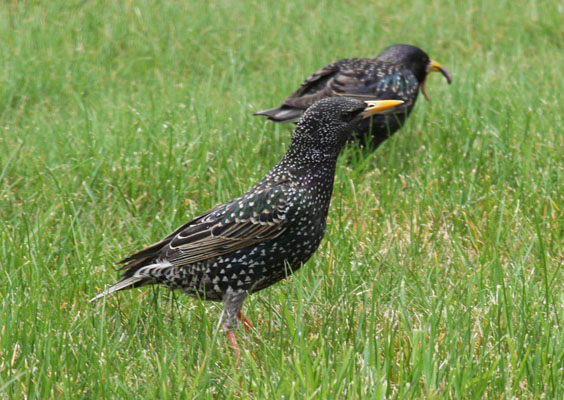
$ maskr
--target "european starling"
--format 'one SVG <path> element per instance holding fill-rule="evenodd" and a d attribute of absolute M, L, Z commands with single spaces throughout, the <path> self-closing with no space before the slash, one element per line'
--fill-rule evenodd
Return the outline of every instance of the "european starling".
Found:
<path fill-rule="evenodd" d="M 123 272 L 119 281 L 90 300 L 94 301 L 116 291 L 158 283 L 202 299 L 224 302 L 225 309 L 222 315 L 222 325 L 239 359 L 240 354 L 234 332 L 240 318 L 248 327 L 253 325 L 240 313 L 246 296 L 263 289 L 279 281 L 300 268 L 318 248 L 324 234 L 333 185 L 337 157 L 357 121 L 400 104 L 398 100 L 365 102 L 357 99 L 342 97 L 320 100 L 307 110 L 295 129 L 288 151 L 279 163 L 262 179 L 246 193 L 199 216 L 183 225 L 162 240 L 120 261 Z"/>
<path fill-rule="evenodd" d="M 392 99 L 403 100 L 404 104 L 389 113 L 361 121 L 355 129 L 354 138 L 374 150 L 384 141 L 402 126 L 415 104 L 420 88 L 426 100 L 430 101 L 425 90 L 425 84 L 428 74 L 433 71 L 440 71 L 450 85 L 452 79 L 448 71 L 437 62 L 430 59 L 425 52 L 413 45 L 397 44 L 387 48 L 374 59 L 356 58 L 339 60 L 320 69 L 307 78 L 298 90 L 284 100 L 280 107 L 257 112 L 253 115 L 266 116 L 269 120 L 280 123 L 297 122 L 305 110 L 319 99 L 338 96 L 356 97 L 363 100 Z"/>

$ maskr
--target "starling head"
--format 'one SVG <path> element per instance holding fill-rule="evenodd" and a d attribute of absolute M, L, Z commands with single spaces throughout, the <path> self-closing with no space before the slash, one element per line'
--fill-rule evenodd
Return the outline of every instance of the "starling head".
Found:
<path fill-rule="evenodd" d="M 336 157 L 360 120 L 385 111 L 403 103 L 403 101 L 394 100 L 363 101 L 358 99 L 346 97 L 331 97 L 319 100 L 308 108 L 298 123 L 291 140 L 290 150 L 310 151 Z"/>
<path fill-rule="evenodd" d="M 410 70 L 415 76 L 420 83 L 423 82 L 428 72 L 428 69 L 431 61 L 428 55 L 421 49 L 415 46 L 404 44 L 397 44 L 388 47 L 379 54 L 377 58 L 378 60 L 394 64 L 399 64 Z"/>
<path fill-rule="evenodd" d="M 430 72 L 441 72 L 449 84 L 453 81 L 450 74 L 439 62 L 430 59 L 428 55 L 424 51 L 417 47 L 411 45 L 401 44 L 397 44 L 388 47 L 383 52 L 378 55 L 377 60 L 397 64 L 403 65 L 413 73 L 421 86 L 421 90 L 426 100 L 429 101 L 429 98 L 425 91 L 425 84 L 427 77 Z"/>

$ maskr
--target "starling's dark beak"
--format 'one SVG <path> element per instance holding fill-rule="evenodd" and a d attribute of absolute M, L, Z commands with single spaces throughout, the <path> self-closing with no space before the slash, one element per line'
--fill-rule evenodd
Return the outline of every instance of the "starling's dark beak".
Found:
<path fill-rule="evenodd" d="M 428 71 L 422 84 L 421 85 L 421 91 L 427 101 L 431 101 L 430 100 L 425 90 L 425 84 L 429 73 L 432 72 L 441 72 L 446 79 L 448 84 L 452 84 L 452 78 L 450 73 L 439 63 L 437 61 L 431 60 L 428 67 Z"/>
<path fill-rule="evenodd" d="M 404 101 L 398 100 L 376 100 L 372 101 L 364 101 L 367 105 L 364 111 L 360 114 L 362 118 L 367 118 L 371 116 L 400 105 L 404 103 Z"/>

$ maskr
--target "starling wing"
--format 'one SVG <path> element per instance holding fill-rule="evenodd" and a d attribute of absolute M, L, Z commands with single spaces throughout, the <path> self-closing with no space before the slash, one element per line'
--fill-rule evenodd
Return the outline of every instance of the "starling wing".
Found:
<path fill-rule="evenodd" d="M 265 116 L 272 121 L 282 123 L 286 123 L 297 122 L 301 117 L 304 111 L 316 101 L 326 97 L 333 97 L 328 91 L 327 83 L 339 72 L 341 63 L 347 60 L 341 60 L 321 68 L 306 79 L 298 90 L 291 95 L 284 101 L 280 107 L 259 111 L 252 115 Z"/>
<path fill-rule="evenodd" d="M 389 63 L 363 58 L 354 58 L 341 60 L 323 67 L 306 79 L 299 89 L 287 98 L 280 107 L 257 112 L 253 115 L 262 115 L 273 121 L 282 123 L 297 122 L 305 110 L 314 103 L 322 98 L 342 96 L 353 97 L 365 100 L 387 99 L 394 100 L 403 100 L 404 104 L 393 109 L 393 113 L 401 113 L 412 106 L 418 93 L 419 85 L 417 79 L 410 70 Z"/>
<path fill-rule="evenodd" d="M 287 185 L 278 185 L 271 188 L 250 192 L 228 203 L 215 208 L 183 225 L 164 239 L 122 260 L 117 264 L 125 264 L 121 269 L 125 270 L 120 281 L 96 296 L 92 301 L 116 291 L 145 285 L 154 282 L 149 278 L 135 275 L 141 268 L 159 268 L 173 266 L 185 266 L 234 252 L 252 245 L 274 239 L 286 231 L 292 220 L 300 219 L 306 207 L 300 207 L 295 203 L 299 198 L 294 187 Z"/>

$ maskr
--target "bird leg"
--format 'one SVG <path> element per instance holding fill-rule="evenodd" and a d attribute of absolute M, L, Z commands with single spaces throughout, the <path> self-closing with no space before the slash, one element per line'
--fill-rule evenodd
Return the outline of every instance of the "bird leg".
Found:
<path fill-rule="evenodd" d="M 237 366 L 241 357 L 241 353 L 238 344 L 235 333 L 232 331 L 226 331 L 226 335 L 229 342 L 235 353 L 235 362 Z"/>
<path fill-rule="evenodd" d="M 254 326 L 250 320 L 244 315 L 243 315 L 241 311 L 239 311 L 237 315 L 237 317 L 243 324 L 248 330 L 250 330 L 254 329 Z"/>
<path fill-rule="evenodd" d="M 252 324 L 247 318 L 242 315 L 241 311 L 243 303 L 247 296 L 247 292 L 243 291 L 236 293 L 232 291 L 228 291 L 224 297 L 224 303 L 225 307 L 221 318 L 223 327 L 226 333 L 228 340 L 236 355 L 236 362 L 238 364 L 241 354 L 235 334 L 238 324 L 238 319 L 242 320 L 244 325 L 252 328 Z"/>

